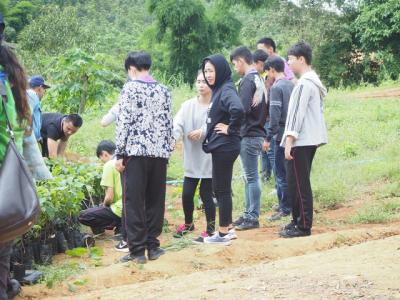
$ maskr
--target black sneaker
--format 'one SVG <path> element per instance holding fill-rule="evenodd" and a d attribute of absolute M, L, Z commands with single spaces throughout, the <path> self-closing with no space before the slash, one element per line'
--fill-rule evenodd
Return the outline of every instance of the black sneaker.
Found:
<path fill-rule="evenodd" d="M 145 255 L 134 255 L 128 254 L 120 259 L 120 262 L 124 263 L 129 262 L 133 262 L 139 264 L 145 264 L 147 261 L 147 259 Z"/>
<path fill-rule="evenodd" d="M 281 230 L 285 230 L 292 229 L 296 226 L 296 223 L 293 219 L 291 222 L 287 224 L 282 226 L 281 229 Z"/>
<path fill-rule="evenodd" d="M 158 247 L 157 248 L 151 249 L 148 250 L 148 259 L 151 260 L 155 260 L 159 258 L 160 256 L 165 254 L 165 250 L 162 249 Z"/>
<path fill-rule="evenodd" d="M 282 230 L 279 234 L 281 237 L 286 238 L 302 237 L 311 235 L 311 230 L 302 230 L 300 229 L 296 226 L 292 227 L 294 228 L 286 229 Z"/>
<path fill-rule="evenodd" d="M 236 226 L 235 225 L 235 229 L 241 231 L 239 230 L 244 230 L 255 229 L 260 227 L 259 222 L 259 221 L 246 220 L 240 224 Z"/>
<path fill-rule="evenodd" d="M 122 240 L 113 248 L 116 250 L 116 251 L 128 253 L 129 252 L 129 248 L 127 242 L 126 242 Z"/>
<path fill-rule="evenodd" d="M 232 223 L 232 224 L 234 227 L 239 225 L 243 223 L 245 220 L 242 216 L 240 217 L 236 220 L 233 222 Z"/>

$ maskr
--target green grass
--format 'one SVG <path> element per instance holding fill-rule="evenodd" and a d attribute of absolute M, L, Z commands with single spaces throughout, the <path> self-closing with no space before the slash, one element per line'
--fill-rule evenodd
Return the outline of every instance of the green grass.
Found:
<path fill-rule="evenodd" d="M 316 208 L 334 208 L 342 203 L 362 197 L 366 193 L 373 193 L 376 199 L 384 195 L 400 195 L 400 187 L 398 183 L 400 178 L 400 162 L 398 158 L 398 142 L 400 134 L 400 99 L 356 99 L 357 93 L 362 93 L 395 87 L 392 83 L 386 83 L 383 87 L 375 88 L 369 86 L 357 88 L 356 90 L 331 90 L 325 102 L 325 114 L 328 130 L 329 144 L 318 149 L 313 165 L 312 180 Z M 107 128 L 101 128 L 99 124 L 101 117 L 117 99 L 112 99 L 101 110 L 90 112 L 84 115 L 84 124 L 81 130 L 71 139 L 69 151 L 86 156 L 94 156 L 97 143 L 104 138 L 114 140 L 114 125 Z M 243 210 L 244 200 L 244 191 L 243 182 L 240 178 L 240 165 L 238 161 L 235 166 L 233 186 L 234 200 L 234 215 L 238 215 Z M 182 180 L 183 175 L 183 163 L 182 154 L 175 151 L 170 160 L 168 170 L 168 179 Z M 175 114 L 182 102 L 194 96 L 194 91 L 190 90 L 188 86 L 173 89 L 173 109 Z M 263 184 L 262 205 L 262 213 L 268 210 L 276 201 L 275 195 L 269 195 L 273 187 L 272 184 Z M 181 219 L 181 214 L 176 213 L 173 218 Z"/>
<path fill-rule="evenodd" d="M 397 198 L 390 201 L 376 202 L 360 209 L 357 214 L 350 218 L 350 223 L 384 223 L 392 221 L 399 220 L 400 218 L 400 198 Z"/>
<path fill-rule="evenodd" d="M 55 283 L 60 283 L 72 276 L 78 274 L 86 268 L 82 265 L 77 264 L 79 263 L 65 263 L 58 265 L 38 265 L 36 268 L 44 274 L 42 281 L 48 288 L 52 288 Z"/>

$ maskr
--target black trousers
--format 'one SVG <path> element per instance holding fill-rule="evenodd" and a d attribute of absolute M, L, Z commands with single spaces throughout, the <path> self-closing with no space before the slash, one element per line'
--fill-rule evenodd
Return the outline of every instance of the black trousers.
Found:
<path fill-rule="evenodd" d="M 215 230 L 215 219 L 216 211 L 212 196 L 212 179 L 208 178 L 201 179 L 197 178 L 184 177 L 183 189 L 182 194 L 182 202 L 185 218 L 185 224 L 193 224 L 194 198 L 195 192 L 200 180 L 200 188 L 199 193 L 204 206 L 206 218 L 207 226 L 206 230 L 208 234 L 212 234 Z"/>
<path fill-rule="evenodd" d="M 110 207 L 101 206 L 99 207 L 94 207 L 86 209 L 80 212 L 79 218 L 79 222 L 84 225 L 91 227 L 93 232 L 95 232 L 102 229 L 114 227 L 121 228 L 121 218 L 113 213 Z"/>
<path fill-rule="evenodd" d="M 41 140 L 40 143 L 42 151 L 42 155 L 43 157 L 47 157 L 48 159 L 49 155 L 49 152 L 48 147 L 47 138 L 45 138 Z"/>
<path fill-rule="evenodd" d="M 292 148 L 292 153 L 293 160 L 287 161 L 287 181 L 288 187 L 287 191 L 289 200 L 292 204 L 292 216 L 294 221 L 301 230 L 308 230 L 312 228 L 313 216 L 313 197 L 310 179 L 310 176 L 313 159 L 316 152 L 316 146 L 303 146 L 301 147 L 296 147 Z"/>
<path fill-rule="evenodd" d="M 8 300 L 7 292 L 10 279 L 10 259 L 12 247 L 12 243 L 10 242 L 6 242 L 8 243 L 0 243 L 0 300 Z"/>
<path fill-rule="evenodd" d="M 232 222 L 232 187 L 231 189 L 232 181 L 233 169 L 234 163 L 240 153 L 240 149 L 236 151 L 222 152 L 212 152 L 212 166 L 213 164 L 212 177 L 213 189 L 218 202 L 219 210 L 219 226 L 224 227 L 229 226 Z"/>
<path fill-rule="evenodd" d="M 153 249 L 159 247 L 160 243 L 157 238 L 162 232 L 164 218 L 166 186 L 166 170 L 168 160 L 163 158 L 140 157 L 132 156 L 125 159 L 125 165 L 123 185 L 124 190 L 123 195 L 123 208 L 125 228 L 127 235 L 127 241 L 131 255 L 144 255 L 146 249 Z"/>

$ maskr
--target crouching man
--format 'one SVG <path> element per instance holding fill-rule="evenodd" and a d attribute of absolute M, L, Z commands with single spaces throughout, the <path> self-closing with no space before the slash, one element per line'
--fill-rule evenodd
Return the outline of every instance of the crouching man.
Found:
<path fill-rule="evenodd" d="M 81 211 L 79 218 L 79 222 L 84 225 L 90 226 L 94 234 L 98 234 L 103 233 L 105 229 L 110 229 L 115 228 L 115 232 L 119 233 L 122 228 L 121 226 L 122 204 L 122 188 L 121 184 L 120 173 L 116 170 L 115 165 L 114 153 L 116 148 L 114 143 L 110 141 L 104 140 L 99 143 L 96 152 L 97 157 L 104 163 L 101 184 L 105 189 L 105 196 L 102 205 L 98 207 L 94 207 Z M 117 247 L 119 251 L 127 252 L 129 250 L 123 240 Z"/>

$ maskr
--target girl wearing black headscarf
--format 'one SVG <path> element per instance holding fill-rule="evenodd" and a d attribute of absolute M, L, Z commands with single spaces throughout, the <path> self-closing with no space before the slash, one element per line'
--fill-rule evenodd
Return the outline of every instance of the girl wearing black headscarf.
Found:
<path fill-rule="evenodd" d="M 218 201 L 219 209 L 219 231 L 212 236 L 204 238 L 204 243 L 229 245 L 231 239 L 237 238 L 233 231 L 229 232 L 229 226 L 232 222 L 232 198 L 231 183 L 234 163 L 240 152 L 240 129 L 244 113 L 244 109 L 233 82 L 231 78 L 231 71 L 228 63 L 222 54 L 216 54 L 205 58 L 202 64 L 202 69 L 207 83 L 212 90 L 212 97 L 207 120 L 207 131 L 203 146 L 204 152 L 212 154 L 213 173 L 212 171 L 213 190 Z"/>

